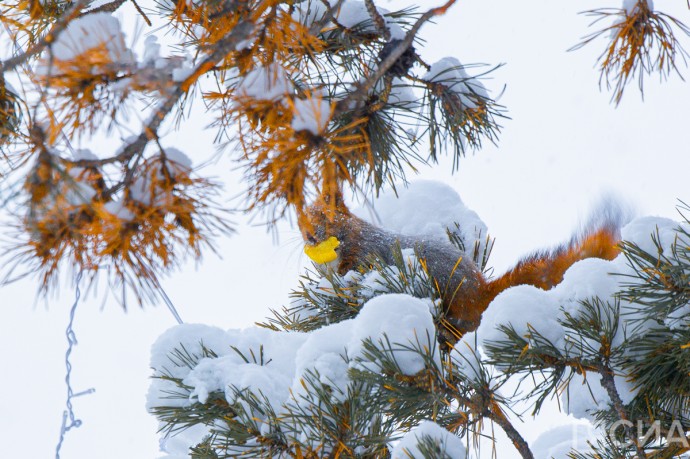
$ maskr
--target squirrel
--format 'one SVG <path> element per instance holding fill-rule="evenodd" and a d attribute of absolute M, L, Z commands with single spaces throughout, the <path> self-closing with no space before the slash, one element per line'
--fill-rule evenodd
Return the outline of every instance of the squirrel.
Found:
<path fill-rule="evenodd" d="M 552 250 L 539 251 L 521 259 L 513 268 L 497 278 L 487 278 L 473 261 L 448 240 L 418 236 L 410 236 L 394 233 L 373 225 L 352 214 L 343 201 L 342 193 L 337 192 L 333 201 L 328 197 L 322 197 L 309 207 L 297 221 L 305 244 L 305 252 L 314 260 L 332 267 L 340 275 L 365 265 L 373 254 L 385 262 L 393 265 L 394 259 L 393 250 L 397 243 L 402 248 L 414 248 L 437 287 L 442 301 L 443 312 L 441 321 L 443 338 L 451 344 L 457 341 L 463 334 L 475 330 L 479 325 L 482 314 L 497 295 L 510 287 L 525 284 L 547 290 L 560 283 L 566 270 L 577 261 L 592 257 L 611 260 L 619 254 L 620 229 L 623 217 L 621 210 L 608 206 L 577 236 Z M 333 253 L 332 257 L 321 258 L 310 255 L 308 250 L 325 245 Z"/>

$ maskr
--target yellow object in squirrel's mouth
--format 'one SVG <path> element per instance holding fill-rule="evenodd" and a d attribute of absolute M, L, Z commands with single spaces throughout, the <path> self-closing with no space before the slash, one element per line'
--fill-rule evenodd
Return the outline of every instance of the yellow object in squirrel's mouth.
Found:
<path fill-rule="evenodd" d="M 338 255 L 335 250 L 340 244 L 340 242 L 336 237 L 332 236 L 320 243 L 315 245 L 306 245 L 303 252 L 313 261 L 318 264 L 324 264 L 336 260 Z"/>

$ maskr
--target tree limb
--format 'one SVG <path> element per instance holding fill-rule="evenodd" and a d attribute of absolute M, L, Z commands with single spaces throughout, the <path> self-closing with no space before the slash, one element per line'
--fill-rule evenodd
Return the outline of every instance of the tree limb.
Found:
<path fill-rule="evenodd" d="M 448 397 L 453 398 L 462 406 L 467 407 L 470 412 L 474 413 L 478 416 L 487 418 L 499 425 L 504 431 L 520 454 L 523 459 L 534 459 L 534 456 L 527 442 L 513 425 L 493 397 L 493 391 L 489 388 L 485 386 L 485 391 L 477 391 L 477 397 L 469 398 L 461 394 L 455 385 L 458 382 L 450 383 L 444 377 L 442 380 L 446 386 L 445 391 Z"/>
<path fill-rule="evenodd" d="M 525 440 L 515 428 L 507 417 L 496 403 L 494 402 L 489 408 L 488 418 L 497 423 L 504 431 L 515 447 L 521 455 L 523 459 L 534 459 L 533 453 L 531 451 L 528 444 Z"/>
<path fill-rule="evenodd" d="M 615 385 L 613 374 L 613 370 L 606 363 L 602 363 L 598 371 L 601 376 L 601 385 L 607 392 L 615 410 L 621 420 L 628 422 L 623 426 L 626 435 L 630 441 L 634 443 L 638 457 L 642 459 L 646 457 L 644 449 L 640 444 L 639 441 L 632 428 L 628 423 L 630 423 L 622 401 Z"/>

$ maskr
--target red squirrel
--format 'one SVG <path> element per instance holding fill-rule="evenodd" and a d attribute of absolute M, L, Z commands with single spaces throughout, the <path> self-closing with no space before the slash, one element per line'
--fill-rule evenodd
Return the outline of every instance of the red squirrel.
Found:
<path fill-rule="evenodd" d="M 456 342 L 461 335 L 478 327 L 483 312 L 498 294 L 510 287 L 525 284 L 531 285 L 547 290 L 560 283 L 566 270 L 577 261 L 587 258 L 594 257 L 611 260 L 619 254 L 618 244 L 620 236 L 621 218 L 617 209 L 602 214 L 599 222 L 592 223 L 580 235 L 552 250 L 540 251 L 521 259 L 513 268 L 497 278 L 487 278 L 473 261 L 448 240 L 397 234 L 375 226 L 352 214 L 343 201 L 342 195 L 338 192 L 332 205 L 329 198 L 320 198 L 316 203 L 309 207 L 299 220 L 299 227 L 306 245 L 306 251 L 328 240 L 328 250 L 335 250 L 331 264 L 340 275 L 366 264 L 373 254 L 386 263 L 393 264 L 393 247 L 399 244 L 401 248 L 414 248 L 425 264 L 438 289 L 443 305 L 443 322 L 445 339 Z"/>

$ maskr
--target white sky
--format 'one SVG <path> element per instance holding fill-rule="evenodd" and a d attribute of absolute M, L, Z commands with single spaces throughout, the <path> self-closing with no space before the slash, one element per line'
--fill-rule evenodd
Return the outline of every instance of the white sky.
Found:
<path fill-rule="evenodd" d="M 443 180 L 457 189 L 465 203 L 483 218 L 496 240 L 492 263 L 500 272 L 516 262 L 521 254 L 565 240 L 601 194 L 612 190 L 636 205 L 640 214 L 676 217 L 676 199 L 690 200 L 690 131 L 689 126 L 690 88 L 676 77 L 662 86 L 655 77 L 648 78 L 644 104 L 632 86 L 617 109 L 609 103 L 610 94 L 598 90 L 598 74 L 592 66 L 604 45 L 602 41 L 576 52 L 565 52 L 587 32 L 588 19 L 577 15 L 577 11 L 618 3 L 491 0 L 461 0 L 434 26 L 425 26 L 422 35 L 429 43 L 421 53 L 428 62 L 449 55 L 466 62 L 506 63 L 485 85 L 496 94 L 506 85 L 501 103 L 509 108 L 509 116 L 497 146 L 487 144 L 483 150 L 463 160 L 457 173 L 451 176 L 449 160 L 432 169 L 422 167 L 420 177 Z M 113 302 L 87 298 L 77 311 L 76 332 L 80 342 L 73 354 L 73 383 L 76 391 L 94 386 L 96 393 L 75 400 L 75 409 L 84 426 L 68 433 L 61 457 L 72 459 L 89 458 L 156 457 L 157 449 L 156 421 L 143 408 L 148 382 L 148 356 L 151 343 L 175 322 L 163 306 L 124 312 Z M 0 345 L 3 369 L 0 378 L 0 457 L 53 457 L 66 395 L 64 380 L 65 327 L 73 293 L 66 287 L 59 299 L 35 303 L 36 281 L 28 280 L 1 288 Z M 206 323 L 226 328 L 245 327 L 266 317 L 268 309 L 284 305 L 304 263 L 296 229 L 282 224 L 278 245 L 262 228 L 248 225 L 245 218 L 238 215 L 239 233 L 219 243 L 222 260 L 209 253 L 198 266 L 188 262 L 183 271 L 162 282 L 185 321 Z M 202 122 L 185 122 L 183 131 L 164 140 L 163 145 L 175 145 L 199 162 L 212 150 L 213 132 L 201 130 Z M 657 8 L 690 22 L 690 14 L 684 1 L 656 0 Z M 553 414 L 535 425 L 517 427 L 531 440 L 543 426 L 563 423 L 563 418 Z M 235 172 L 226 185 L 233 194 L 242 191 Z M 103 139 L 111 151 L 118 140 Z M 390 9 L 402 2 L 380 2 Z M 441 2 L 417 2 L 425 8 Z M 122 12 L 131 17 L 130 4 Z"/>

